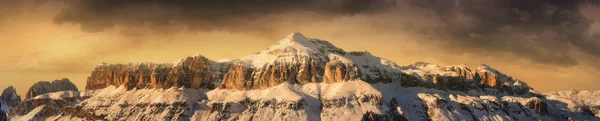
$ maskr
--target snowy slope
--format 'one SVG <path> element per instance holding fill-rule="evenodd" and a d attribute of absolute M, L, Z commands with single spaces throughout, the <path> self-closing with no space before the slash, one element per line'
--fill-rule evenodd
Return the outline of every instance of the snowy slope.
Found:
<path fill-rule="evenodd" d="M 249 90 L 243 91 L 222 89 L 208 90 L 194 90 L 173 88 L 164 90 L 148 89 L 126 91 L 119 87 L 110 87 L 104 90 L 93 92 L 95 96 L 79 104 L 85 109 L 92 109 L 97 114 L 106 114 L 105 119 L 136 120 L 165 120 L 169 119 L 184 120 L 316 120 L 334 121 L 341 120 L 355 120 L 364 119 L 366 114 L 370 114 L 377 119 L 388 120 L 392 117 L 400 117 L 407 120 L 521 120 L 529 121 L 546 120 L 564 120 L 569 118 L 579 120 L 598 120 L 598 118 L 581 111 L 575 110 L 574 106 L 582 106 L 578 104 L 569 104 L 572 99 L 568 98 L 561 100 L 554 97 L 542 98 L 531 96 L 493 95 L 477 92 L 468 92 L 446 91 L 416 87 L 404 88 L 398 82 L 388 83 L 370 84 L 360 80 L 336 83 L 312 83 L 304 85 L 298 85 L 286 83 L 270 88 L 259 90 Z M 68 119 L 71 115 L 50 117 L 54 119 Z"/>
<path fill-rule="evenodd" d="M 64 98 L 73 97 L 78 97 L 80 96 L 80 92 L 76 91 L 58 91 L 60 92 L 48 93 L 40 95 L 37 96 L 32 99 L 47 99 L 60 100 Z"/>
<path fill-rule="evenodd" d="M 107 115 L 103 118 L 111 120 L 123 119 L 136 120 L 162 120 L 171 119 L 188 118 L 184 114 L 189 114 L 193 103 L 205 97 L 202 90 L 172 88 L 164 90 L 162 89 L 153 89 L 127 90 L 123 87 L 117 87 L 111 86 L 104 89 L 91 92 L 86 95 L 93 95 L 93 96 L 85 100 L 78 105 L 84 109 L 89 110 L 98 115 Z M 176 114 L 183 114 L 181 115 L 174 115 Z"/>
<path fill-rule="evenodd" d="M 459 65 L 441 66 L 424 62 L 416 62 L 412 64 L 404 67 L 400 70 L 405 73 L 414 75 L 423 80 L 426 80 L 423 78 L 427 75 L 432 75 L 451 76 L 455 76 L 459 75 L 459 74 L 453 71 L 449 71 L 449 68 L 457 67 L 458 68 L 469 68 L 465 65 Z"/>
<path fill-rule="evenodd" d="M 37 118 L 36 116 L 44 107 L 45 106 L 40 106 L 38 107 L 37 107 L 31 111 L 27 114 L 22 116 L 17 116 L 10 119 L 16 121 L 20 121 L 37 120 L 46 120 L 42 118 Z"/>
<path fill-rule="evenodd" d="M 307 38 L 303 35 L 297 32 L 289 35 L 285 38 L 278 42 L 277 44 L 273 45 L 266 50 L 260 51 L 259 53 L 250 55 L 245 57 L 241 58 L 241 61 L 245 62 L 252 65 L 253 67 L 258 68 L 262 67 L 268 64 L 272 64 L 277 61 L 277 62 L 288 63 L 304 63 L 309 58 L 321 61 L 326 61 L 326 55 L 332 54 L 334 55 L 344 51 L 336 47 L 325 41 L 311 38 Z"/>

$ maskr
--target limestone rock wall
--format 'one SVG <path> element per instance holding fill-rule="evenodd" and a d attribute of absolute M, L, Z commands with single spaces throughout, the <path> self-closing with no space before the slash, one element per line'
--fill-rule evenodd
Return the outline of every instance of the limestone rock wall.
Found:
<path fill-rule="evenodd" d="M 229 68 L 225 66 L 221 66 L 226 63 L 218 63 L 198 55 L 184 58 L 180 60 L 175 64 L 167 63 L 160 64 L 152 63 L 122 64 L 104 64 L 96 67 L 88 79 L 86 87 L 87 90 L 92 90 L 101 89 L 112 85 L 117 86 L 124 86 L 128 89 L 141 88 L 166 88 L 177 87 L 196 88 L 194 89 L 202 88 L 213 89 L 220 84 L 220 80 L 223 75 L 222 68 Z"/>

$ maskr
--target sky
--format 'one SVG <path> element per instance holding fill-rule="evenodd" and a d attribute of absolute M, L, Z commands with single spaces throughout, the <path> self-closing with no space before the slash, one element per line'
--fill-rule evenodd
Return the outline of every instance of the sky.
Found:
<path fill-rule="evenodd" d="M 72 0 L 0 0 L 0 78 L 0 89 L 13 85 L 19 94 L 24 95 L 28 88 L 36 82 L 68 78 L 83 90 L 87 78 L 96 65 L 101 63 L 172 62 L 186 56 L 199 54 L 214 60 L 229 58 L 240 58 L 267 48 L 292 32 L 300 32 L 309 38 L 320 38 L 348 51 L 368 51 L 377 56 L 391 60 L 403 66 L 419 61 L 442 65 L 466 64 L 473 70 L 481 64 L 487 64 L 511 76 L 521 79 L 540 92 L 569 89 L 588 90 L 600 90 L 600 15 L 600 1 L 596 0 L 393 0 Z"/>

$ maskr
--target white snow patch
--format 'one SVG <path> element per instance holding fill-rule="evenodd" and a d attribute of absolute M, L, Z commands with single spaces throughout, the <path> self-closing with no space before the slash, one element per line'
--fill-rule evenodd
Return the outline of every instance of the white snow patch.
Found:
<path fill-rule="evenodd" d="M 64 98 L 73 97 L 79 97 L 80 93 L 81 92 L 73 91 L 62 91 L 58 92 L 48 93 L 41 95 L 39 95 L 33 98 L 34 99 L 45 99 L 60 100 Z"/>
<path fill-rule="evenodd" d="M 255 90 L 239 91 L 223 89 L 217 89 L 207 92 L 208 99 L 214 101 L 233 102 L 237 102 L 242 101 L 248 98 L 254 100 L 269 100 L 273 99 L 287 101 L 299 101 L 302 97 L 300 93 L 294 90 L 295 86 L 290 84 L 286 82 L 281 84 L 274 87 L 269 88 L 260 90 Z"/>
<path fill-rule="evenodd" d="M 17 116 L 11 119 L 13 121 L 25 121 L 36 120 L 38 119 L 34 119 L 37 114 L 45 107 L 43 106 L 39 106 L 32 110 L 28 113 L 25 115 L 21 116 Z"/>
<path fill-rule="evenodd" d="M 315 39 L 305 37 L 301 34 L 296 32 L 289 35 L 285 38 L 281 40 L 276 44 L 271 46 L 266 50 L 260 51 L 259 53 L 250 55 L 242 58 L 241 61 L 254 67 L 259 68 L 264 66 L 275 62 L 294 63 L 302 63 L 307 58 L 317 59 L 318 60 L 325 57 L 321 57 L 324 53 L 328 53 L 327 50 L 336 47 L 330 47 L 326 45 L 321 44 Z M 321 50 L 325 50 L 325 52 L 321 52 Z"/>
<path fill-rule="evenodd" d="M 215 62 L 224 63 L 228 63 L 237 61 L 240 59 L 231 59 L 227 58 L 225 59 L 221 59 Z"/>
<path fill-rule="evenodd" d="M 320 91 L 317 93 L 320 93 L 322 99 L 337 99 L 341 98 L 358 96 L 365 95 L 369 95 L 382 96 L 381 92 L 380 92 L 373 87 L 369 84 L 363 81 L 357 80 L 353 81 L 351 81 L 336 83 L 310 83 L 303 86 L 303 91 L 305 92 L 309 92 L 306 94 L 312 94 L 316 93 L 313 91 Z"/>
<path fill-rule="evenodd" d="M 200 97 L 199 96 L 200 90 L 186 89 L 181 88 L 159 89 L 139 89 L 127 90 L 122 86 L 115 88 L 114 86 L 110 86 L 104 89 L 98 90 L 95 92 L 90 92 L 93 96 L 83 102 L 87 102 L 93 105 L 96 103 L 102 104 L 107 102 L 101 100 L 108 100 L 119 99 L 117 104 L 131 103 L 132 104 L 144 104 L 148 103 L 149 104 L 166 103 L 187 102 L 191 100 L 197 101 Z"/>

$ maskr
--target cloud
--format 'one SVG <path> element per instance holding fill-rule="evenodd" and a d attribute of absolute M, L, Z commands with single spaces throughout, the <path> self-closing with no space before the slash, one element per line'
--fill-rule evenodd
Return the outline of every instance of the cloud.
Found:
<path fill-rule="evenodd" d="M 374 16 L 366 20 L 362 20 L 365 24 L 377 25 L 377 31 L 408 32 L 425 38 L 423 42 L 434 43 L 447 43 L 445 48 L 440 49 L 458 53 L 474 54 L 481 56 L 507 57 L 528 60 L 533 62 L 564 67 L 574 66 L 580 63 L 576 53 L 580 53 L 600 58 L 600 35 L 598 31 L 592 30 L 591 26 L 598 21 L 583 15 L 581 7 L 587 5 L 598 7 L 599 0 L 126 0 L 78 0 L 68 2 L 66 8 L 54 17 L 54 22 L 58 24 L 68 23 L 81 25 L 81 29 L 87 32 L 100 32 L 110 28 L 121 27 L 123 36 L 142 36 L 148 33 L 170 35 L 181 32 L 223 31 L 251 33 L 277 38 L 271 35 L 279 30 L 281 23 L 289 23 L 301 25 L 332 20 L 334 24 L 336 18 L 350 17 L 358 15 Z M 416 21 L 393 21 L 396 17 L 426 21 L 427 23 Z M 376 16 L 379 14 L 384 14 L 392 16 Z"/>
<path fill-rule="evenodd" d="M 133 27 L 147 27 L 159 33 L 181 32 L 177 30 L 202 31 L 222 30 L 227 31 L 255 31 L 266 32 L 274 27 L 268 25 L 282 21 L 298 22 L 303 21 L 307 22 L 312 20 L 311 19 L 294 16 L 287 18 L 281 17 L 296 14 L 304 14 L 311 13 L 321 17 L 345 15 L 373 12 L 386 8 L 391 1 L 381 0 L 129 0 L 125 1 L 121 0 L 80 0 L 69 3 L 67 8 L 57 15 L 54 19 L 55 23 L 73 23 L 81 25 L 82 30 L 90 32 L 96 32 L 117 26 L 121 26 L 126 28 Z"/>
<path fill-rule="evenodd" d="M 574 53 L 583 53 L 595 56 L 600 56 L 600 39 L 597 32 L 591 32 L 590 27 L 595 21 L 583 15 L 580 9 L 582 5 L 598 5 L 598 1 L 592 0 L 572 0 L 568 1 L 562 0 L 455 0 L 408 0 L 404 3 L 410 6 L 417 6 L 425 11 L 434 12 L 442 26 L 441 27 L 431 28 L 424 28 L 434 30 L 439 33 L 438 40 L 450 43 L 448 48 L 462 53 L 472 53 L 484 55 L 497 56 L 507 53 L 516 55 L 516 59 L 521 58 L 535 62 L 561 66 L 572 66 L 578 64 L 577 57 L 573 57 Z"/>
<path fill-rule="evenodd" d="M 5 23 L 7 17 L 9 17 L 21 11 L 21 8 L 23 4 L 23 1 L 15 0 L 0 0 L 0 25 L 4 23 Z"/>

